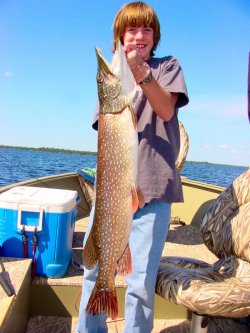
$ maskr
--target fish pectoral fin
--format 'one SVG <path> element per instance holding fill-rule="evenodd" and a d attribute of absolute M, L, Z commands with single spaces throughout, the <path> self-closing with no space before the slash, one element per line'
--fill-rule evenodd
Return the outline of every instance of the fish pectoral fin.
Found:
<path fill-rule="evenodd" d="M 134 185 L 133 185 L 131 190 L 132 196 L 132 209 L 134 214 L 137 210 L 139 206 L 139 201 L 137 193 L 137 191 Z"/>
<path fill-rule="evenodd" d="M 135 188 L 135 186 L 133 186 L 132 189 L 132 209 L 134 214 L 137 211 L 138 207 L 141 209 L 144 207 L 145 203 L 144 195 L 139 187 Z"/>
<path fill-rule="evenodd" d="M 130 248 L 128 243 L 120 259 L 118 260 L 116 270 L 117 268 L 117 273 L 124 276 L 130 274 L 132 271 L 132 260 Z"/>
<path fill-rule="evenodd" d="M 138 204 L 140 209 L 141 209 L 143 208 L 145 204 L 145 200 L 142 190 L 138 187 L 137 186 L 137 190 Z"/>
<path fill-rule="evenodd" d="M 83 262 L 87 269 L 91 269 L 96 265 L 97 261 L 97 254 L 93 241 L 92 232 L 90 232 L 90 233 L 84 248 L 83 251 Z"/>
<path fill-rule="evenodd" d="M 133 125 L 136 130 L 137 126 L 137 122 L 138 123 L 136 114 L 135 113 L 133 109 L 132 108 L 131 106 L 130 108 L 132 120 Z"/>

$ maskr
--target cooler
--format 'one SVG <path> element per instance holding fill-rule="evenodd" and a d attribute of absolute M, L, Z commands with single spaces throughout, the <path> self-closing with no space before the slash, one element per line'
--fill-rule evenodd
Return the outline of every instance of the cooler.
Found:
<path fill-rule="evenodd" d="M 74 227 L 76 217 L 77 209 L 76 205 L 78 200 L 76 191 L 46 188 L 22 186 L 18 186 L 0 194 L 0 255 L 7 257 L 16 257 L 20 258 L 25 257 L 32 258 L 36 275 L 56 278 L 64 276 L 67 270 L 70 261 L 72 257 L 72 246 Z"/>

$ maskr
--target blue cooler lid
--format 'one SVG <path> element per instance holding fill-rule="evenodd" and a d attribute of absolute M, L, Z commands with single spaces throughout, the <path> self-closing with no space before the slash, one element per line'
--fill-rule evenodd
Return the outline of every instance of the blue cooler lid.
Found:
<path fill-rule="evenodd" d="M 0 207 L 10 209 L 18 209 L 18 206 L 21 205 L 32 206 L 30 207 L 39 205 L 43 207 L 44 211 L 61 213 L 62 212 L 68 212 L 72 210 L 76 205 L 78 195 L 77 191 L 57 189 L 26 186 L 16 186 L 0 194 Z"/>

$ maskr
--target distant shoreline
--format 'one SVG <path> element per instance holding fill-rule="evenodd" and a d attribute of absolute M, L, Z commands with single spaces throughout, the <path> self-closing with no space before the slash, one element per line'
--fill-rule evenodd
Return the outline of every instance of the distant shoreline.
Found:
<path fill-rule="evenodd" d="M 28 147 L 14 146 L 0 145 L 0 149 L 8 149 L 27 150 L 44 152 L 63 153 L 73 154 L 88 155 L 97 155 L 97 153 L 96 152 L 86 151 L 72 150 L 59 148 L 41 147 L 38 148 Z"/>
<path fill-rule="evenodd" d="M 37 148 L 31 147 L 11 146 L 5 145 L 0 145 L 0 149 L 8 149 L 27 150 L 43 152 L 61 153 L 76 154 L 85 155 L 89 155 L 96 156 L 97 154 L 97 152 L 85 151 L 74 150 L 58 148 L 41 147 Z M 241 167 L 248 168 L 248 166 L 243 166 L 227 164 L 219 163 L 215 163 L 204 161 L 190 161 L 186 160 L 187 163 L 208 164 L 206 165 L 225 165 Z"/>

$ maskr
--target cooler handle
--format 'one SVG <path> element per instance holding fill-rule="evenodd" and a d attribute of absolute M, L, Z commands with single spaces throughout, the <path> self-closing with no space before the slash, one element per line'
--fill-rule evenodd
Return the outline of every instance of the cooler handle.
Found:
<path fill-rule="evenodd" d="M 18 206 L 17 228 L 17 229 L 22 231 L 24 225 L 21 223 L 22 219 L 22 212 L 35 212 L 39 213 L 39 221 L 38 225 L 34 226 L 29 225 L 25 225 L 25 231 L 30 232 L 34 232 L 36 228 L 36 230 L 37 232 L 42 231 L 43 218 L 43 214 L 44 212 L 43 208 L 44 207 L 31 205 L 22 204 Z"/>

